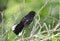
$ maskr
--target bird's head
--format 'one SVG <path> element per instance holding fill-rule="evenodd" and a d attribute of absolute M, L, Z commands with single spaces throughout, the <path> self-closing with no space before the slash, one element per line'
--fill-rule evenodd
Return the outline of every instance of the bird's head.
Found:
<path fill-rule="evenodd" d="M 36 12 L 35 11 L 31 11 L 29 12 L 30 16 L 35 16 Z"/>

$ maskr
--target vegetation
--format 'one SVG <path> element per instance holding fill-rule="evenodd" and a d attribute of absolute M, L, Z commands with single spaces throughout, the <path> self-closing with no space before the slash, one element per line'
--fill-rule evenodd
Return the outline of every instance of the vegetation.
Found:
<path fill-rule="evenodd" d="M 0 0 L 0 41 L 60 41 L 60 12 L 59 14 L 60 10 L 60 1 L 58 0 Z M 13 33 L 12 28 L 13 25 L 18 24 L 23 17 L 31 11 L 35 11 L 36 13 L 36 15 L 33 21 L 29 26 L 25 27 L 23 31 L 22 30 L 22 35 L 21 36 L 17 36 Z M 7 7 L 4 9 L 2 8 Z"/>

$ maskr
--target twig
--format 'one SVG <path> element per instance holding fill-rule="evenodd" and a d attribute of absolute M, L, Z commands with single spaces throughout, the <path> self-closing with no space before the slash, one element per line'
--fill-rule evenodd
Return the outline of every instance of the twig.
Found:
<path fill-rule="evenodd" d="M 44 9 L 47 4 L 48 4 L 49 0 L 46 0 L 46 2 L 38 11 L 36 16 L 38 16 L 39 12 L 41 12 L 43 9 L 43 7 Z"/>
<path fill-rule="evenodd" d="M 55 27 L 54 27 L 53 31 L 57 30 L 59 27 L 60 26 L 60 22 L 59 21 Z"/>
<path fill-rule="evenodd" d="M 60 33 L 55 34 L 57 35 L 53 35 L 49 37 L 42 40 L 40 41 L 45 41 L 56 36 L 60 35 Z"/>

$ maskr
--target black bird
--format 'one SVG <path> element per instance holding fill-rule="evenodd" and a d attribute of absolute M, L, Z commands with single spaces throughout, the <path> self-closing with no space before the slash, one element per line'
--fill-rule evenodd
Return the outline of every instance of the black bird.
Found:
<path fill-rule="evenodd" d="M 25 16 L 23 17 L 19 24 L 18 23 L 13 32 L 17 35 L 22 31 L 24 27 L 29 25 L 33 20 L 36 13 L 34 12 L 36 11 L 32 11 L 30 12 Z"/>

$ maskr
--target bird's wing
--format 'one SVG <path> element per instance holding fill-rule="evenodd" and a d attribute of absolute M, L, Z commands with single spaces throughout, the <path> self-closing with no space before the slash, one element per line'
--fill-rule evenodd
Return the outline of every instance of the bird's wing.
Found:
<path fill-rule="evenodd" d="M 29 18 L 25 20 L 24 24 L 25 26 L 29 25 L 32 21 L 34 19 L 31 18 Z"/>

